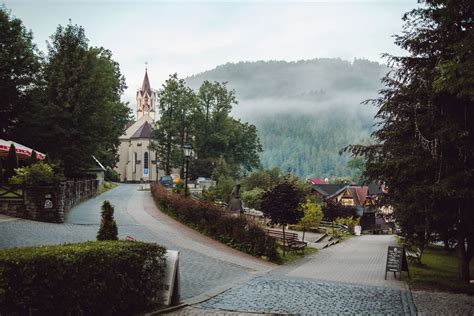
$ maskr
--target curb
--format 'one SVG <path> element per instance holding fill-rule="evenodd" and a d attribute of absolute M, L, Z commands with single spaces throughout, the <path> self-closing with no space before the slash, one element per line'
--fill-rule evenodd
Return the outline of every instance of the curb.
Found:
<path fill-rule="evenodd" d="M 147 316 L 152 316 L 165 314 L 185 307 L 195 305 L 201 303 L 221 294 L 235 287 L 237 287 L 245 283 L 254 278 L 256 278 L 268 273 L 269 272 L 263 272 L 259 273 L 256 273 L 252 275 L 245 277 L 226 285 L 218 287 L 197 296 L 183 300 L 179 305 L 168 307 L 161 309 L 145 314 Z"/>

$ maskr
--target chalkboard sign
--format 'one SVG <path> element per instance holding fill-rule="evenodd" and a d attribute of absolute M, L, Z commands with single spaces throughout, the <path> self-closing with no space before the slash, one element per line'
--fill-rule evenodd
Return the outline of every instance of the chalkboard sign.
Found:
<path fill-rule="evenodd" d="M 388 249 L 385 276 L 385 280 L 387 277 L 387 272 L 393 272 L 395 277 L 397 272 L 399 273 L 399 278 L 401 281 L 401 271 L 407 271 L 409 276 L 408 266 L 404 247 L 399 247 L 389 246 Z"/>

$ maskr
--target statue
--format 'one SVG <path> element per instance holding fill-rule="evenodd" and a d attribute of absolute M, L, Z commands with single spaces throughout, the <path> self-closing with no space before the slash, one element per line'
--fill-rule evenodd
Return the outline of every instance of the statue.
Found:
<path fill-rule="evenodd" d="M 243 208 L 242 201 L 240 195 L 240 184 L 237 184 L 233 189 L 230 195 L 228 209 L 230 212 L 239 213 L 243 213 Z"/>

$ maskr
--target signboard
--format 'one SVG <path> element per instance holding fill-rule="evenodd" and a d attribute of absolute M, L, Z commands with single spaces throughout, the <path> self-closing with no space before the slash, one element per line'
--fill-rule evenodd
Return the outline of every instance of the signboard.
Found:
<path fill-rule="evenodd" d="M 164 288 L 163 297 L 163 301 L 164 305 L 169 306 L 174 306 L 179 304 L 180 300 L 179 272 L 179 251 L 172 251 L 168 250 L 166 254 L 166 262 L 165 273 L 163 283 Z"/>
<path fill-rule="evenodd" d="M 388 249 L 385 275 L 385 279 L 387 279 L 387 272 L 393 272 L 395 277 L 397 272 L 399 273 L 399 278 L 401 281 L 401 271 L 407 271 L 409 276 L 408 266 L 404 247 L 399 247 L 389 246 Z"/>
<path fill-rule="evenodd" d="M 361 227 L 360 225 L 356 225 L 354 228 L 354 232 L 356 236 L 360 236 L 361 234 Z"/>
<path fill-rule="evenodd" d="M 144 168 L 143 172 L 144 176 L 148 176 L 149 172 L 149 169 L 148 168 Z"/>

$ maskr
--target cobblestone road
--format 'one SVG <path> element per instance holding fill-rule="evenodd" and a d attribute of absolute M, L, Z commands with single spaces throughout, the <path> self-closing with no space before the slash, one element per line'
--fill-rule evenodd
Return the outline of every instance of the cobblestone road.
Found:
<path fill-rule="evenodd" d="M 325 282 L 310 280 L 303 280 L 283 278 L 267 278 L 255 278 L 238 288 L 232 289 L 201 304 L 196 307 L 233 311 L 274 313 L 281 314 L 298 314 L 309 315 L 332 314 L 366 314 L 370 313 L 383 315 L 392 314 L 416 314 L 412 299 L 408 291 L 384 287 L 379 287 L 332 282 Z"/>

